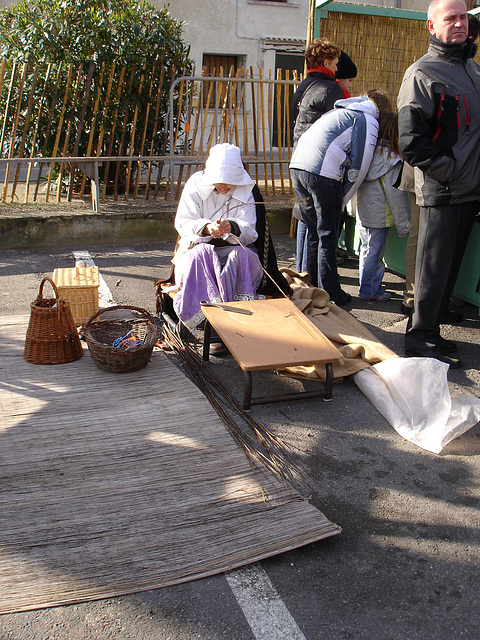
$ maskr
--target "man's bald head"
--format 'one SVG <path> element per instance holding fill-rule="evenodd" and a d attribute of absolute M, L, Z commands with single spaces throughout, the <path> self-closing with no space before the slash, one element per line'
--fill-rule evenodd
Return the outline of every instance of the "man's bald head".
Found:
<path fill-rule="evenodd" d="M 466 5 L 463 0 L 432 0 L 429 6 L 427 24 L 430 33 L 442 41 L 448 44 L 461 44 L 466 40 L 468 33 L 468 18 Z"/>

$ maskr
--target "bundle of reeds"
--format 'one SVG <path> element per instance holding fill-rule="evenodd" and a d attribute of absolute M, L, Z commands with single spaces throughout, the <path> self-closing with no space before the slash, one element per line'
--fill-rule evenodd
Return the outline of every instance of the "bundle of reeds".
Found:
<path fill-rule="evenodd" d="M 176 353 L 184 366 L 188 376 L 204 394 L 227 427 L 238 444 L 244 451 L 253 466 L 261 465 L 280 479 L 287 482 L 299 491 L 305 499 L 313 494 L 321 481 L 307 465 L 301 460 L 300 455 L 307 455 L 306 451 L 301 450 L 277 436 L 249 413 L 244 410 L 213 371 L 200 357 L 198 353 L 166 324 L 162 327 L 164 343 Z"/>

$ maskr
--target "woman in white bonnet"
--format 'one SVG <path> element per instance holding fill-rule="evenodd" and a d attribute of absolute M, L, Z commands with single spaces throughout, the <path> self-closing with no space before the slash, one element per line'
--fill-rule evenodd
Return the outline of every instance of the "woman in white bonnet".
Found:
<path fill-rule="evenodd" d="M 226 143 L 213 146 L 206 161 L 205 170 L 194 173 L 185 184 L 175 217 L 175 227 L 180 236 L 179 245 L 174 258 L 176 285 L 179 289 L 175 296 L 173 304 L 177 316 L 191 331 L 204 319 L 199 301 L 226 302 L 236 300 L 255 299 L 256 291 L 262 280 L 263 272 L 258 257 L 250 245 L 257 239 L 255 201 L 252 193 L 253 181 L 244 169 L 239 147 Z"/>

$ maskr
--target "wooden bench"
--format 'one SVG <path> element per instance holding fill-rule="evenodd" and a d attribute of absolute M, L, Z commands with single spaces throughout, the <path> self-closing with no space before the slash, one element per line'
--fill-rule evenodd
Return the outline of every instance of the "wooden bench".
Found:
<path fill-rule="evenodd" d="M 332 399 L 333 379 L 333 362 L 341 358 L 341 353 L 307 317 L 287 298 L 225 303 L 224 306 L 249 310 L 251 314 L 247 315 L 224 310 L 221 304 L 216 306 L 203 305 L 202 310 L 206 318 L 203 349 L 203 360 L 209 361 L 211 329 L 214 328 L 243 371 L 244 377 L 243 408 L 249 410 L 252 405 L 322 396 L 327 400 Z M 319 390 L 252 398 L 252 371 L 283 369 L 290 366 L 311 365 L 317 363 L 326 364 L 326 382 Z"/>

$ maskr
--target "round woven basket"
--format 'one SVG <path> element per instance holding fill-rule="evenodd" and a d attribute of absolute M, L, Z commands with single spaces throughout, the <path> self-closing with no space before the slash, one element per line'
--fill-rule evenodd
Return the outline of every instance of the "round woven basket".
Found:
<path fill-rule="evenodd" d="M 154 320 L 146 309 L 125 305 L 118 305 L 100 310 L 89 319 L 82 330 L 92 358 L 98 367 L 109 372 L 122 373 L 136 371 L 146 366 L 150 360 L 153 349 L 157 339 L 157 328 Z M 137 345 L 132 347 L 112 346 L 115 341 L 127 335 L 139 341 Z M 124 318 L 120 317 L 101 319 L 102 315 L 120 310 L 128 311 Z"/>

